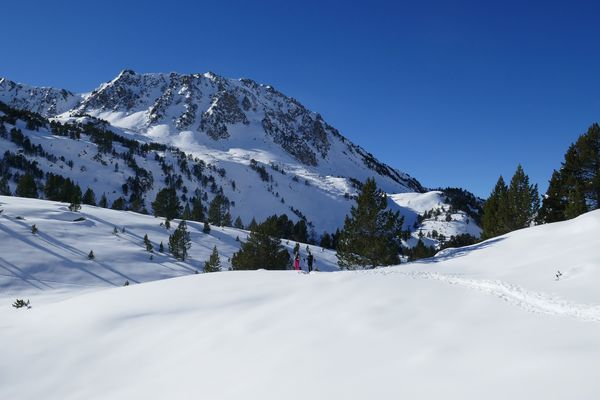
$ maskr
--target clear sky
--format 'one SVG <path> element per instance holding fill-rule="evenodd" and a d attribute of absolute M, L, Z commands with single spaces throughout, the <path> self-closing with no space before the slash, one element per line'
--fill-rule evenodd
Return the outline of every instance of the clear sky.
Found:
<path fill-rule="evenodd" d="M 247 77 L 272 85 L 319 113 L 342 133 L 389 164 L 418 178 L 425 186 L 460 186 L 487 197 L 501 173 L 509 180 L 519 162 L 543 191 L 554 168 L 558 168 L 568 145 L 600 117 L 600 2 L 568 1 L 326 1 L 111 1 L 21 1 L 4 2 L 0 5 L 2 46 L 0 75 L 24 83 L 87 91 L 112 78 L 124 67 L 141 72 L 213 72 L 230 77 Z"/>

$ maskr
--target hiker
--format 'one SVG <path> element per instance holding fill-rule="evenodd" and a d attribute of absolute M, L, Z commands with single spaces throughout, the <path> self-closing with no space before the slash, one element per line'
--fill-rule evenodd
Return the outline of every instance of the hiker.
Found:
<path fill-rule="evenodd" d="M 297 252 L 294 262 L 294 268 L 296 271 L 300 271 L 300 256 Z"/>
<path fill-rule="evenodd" d="M 314 257 L 313 257 L 312 253 L 309 253 L 307 257 L 307 260 L 308 272 L 311 272 L 313 268 Z"/>

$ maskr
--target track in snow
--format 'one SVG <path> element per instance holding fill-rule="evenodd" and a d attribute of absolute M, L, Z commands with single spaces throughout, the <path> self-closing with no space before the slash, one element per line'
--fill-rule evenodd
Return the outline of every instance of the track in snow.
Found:
<path fill-rule="evenodd" d="M 566 316 L 578 319 L 584 321 L 600 322 L 600 305 L 590 305 L 574 303 L 567 301 L 563 299 L 540 292 L 529 291 L 519 286 L 498 280 L 484 280 L 470 279 L 461 277 L 430 272 L 412 271 L 401 271 L 390 269 L 378 269 L 364 272 L 370 273 L 389 274 L 396 273 L 401 274 L 414 279 L 424 279 L 441 281 L 452 285 L 456 285 L 488 293 L 518 307 L 530 312 Z"/>

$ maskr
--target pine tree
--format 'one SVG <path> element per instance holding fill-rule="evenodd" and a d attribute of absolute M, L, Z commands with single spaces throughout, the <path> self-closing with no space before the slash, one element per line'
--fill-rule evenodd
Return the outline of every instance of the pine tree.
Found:
<path fill-rule="evenodd" d="M 189 203 L 186 203 L 182 216 L 182 219 L 186 220 L 190 220 L 192 215 Z"/>
<path fill-rule="evenodd" d="M 203 228 L 203 233 L 208 234 L 210 233 L 211 229 L 209 224 L 208 221 L 204 221 Z"/>
<path fill-rule="evenodd" d="M 146 233 L 143 239 L 146 250 L 146 251 L 151 252 L 153 251 L 153 246 L 149 239 L 147 234 Z"/>
<path fill-rule="evenodd" d="M 512 178 L 507 194 L 508 199 L 509 217 L 507 223 L 508 230 L 513 230 L 525 228 L 532 224 L 539 210 L 539 197 L 537 185 L 529 185 L 529 178 L 525 173 L 521 165 L 519 164 L 515 173 Z"/>
<path fill-rule="evenodd" d="M 0 195 L 2 195 L 11 196 L 12 194 L 10 190 L 10 188 L 8 184 L 8 179 L 5 177 L 4 177 L 0 179 Z M 3 126 L 1 123 L 0 126 Z"/>
<path fill-rule="evenodd" d="M 204 271 L 205 273 L 212 272 L 217 272 L 221 270 L 221 264 L 216 245 L 215 245 L 210 256 L 209 260 L 205 262 Z"/>
<path fill-rule="evenodd" d="M 537 220 L 538 223 L 548 223 L 562 221 L 566 219 L 565 212 L 568 197 L 564 192 L 564 185 L 559 171 L 554 170 L 551 178 L 549 182 L 549 186 L 545 196 L 544 196 Z"/>
<path fill-rule="evenodd" d="M 81 210 L 81 204 L 77 203 L 71 203 L 68 208 L 69 208 L 69 210 L 73 212 L 77 212 Z"/>
<path fill-rule="evenodd" d="M 108 201 L 106 196 L 105 193 L 103 193 L 100 200 L 98 204 L 98 206 L 104 208 L 108 208 Z"/>
<path fill-rule="evenodd" d="M 34 223 L 31 228 L 31 233 L 35 235 L 36 234 L 38 233 L 38 229 L 36 225 Z"/>
<path fill-rule="evenodd" d="M 96 206 L 96 198 L 94 193 L 92 189 L 88 187 L 82 198 L 82 203 L 85 204 L 89 205 Z"/>
<path fill-rule="evenodd" d="M 582 189 L 577 185 L 574 190 L 570 192 L 568 198 L 568 202 L 565 207 L 564 214 L 564 218 L 569 219 L 574 218 L 588 211 L 585 198 Z"/>
<path fill-rule="evenodd" d="M 225 196 L 219 193 L 212 200 L 209 205 L 208 216 L 208 220 L 212 225 L 219 226 L 225 226 L 227 222 L 231 226 L 231 217 L 229 213 L 230 202 Z"/>
<path fill-rule="evenodd" d="M 89 255 L 88 253 L 88 258 L 89 260 L 93 260 L 95 259 L 95 255 L 93 251 L 94 250 L 90 250 Z"/>
<path fill-rule="evenodd" d="M 113 235 L 117 235 L 118 234 L 118 230 L 116 226 L 114 226 L 113 231 Z"/>
<path fill-rule="evenodd" d="M 164 246 L 162 240 L 159 245 L 159 252 L 164 253 Z"/>
<path fill-rule="evenodd" d="M 383 265 L 400 264 L 399 254 L 401 250 L 401 232 L 403 220 L 399 213 L 387 209 L 387 197 L 385 193 L 377 188 L 375 181 L 372 177 L 364 183 L 356 200 L 356 205 L 351 208 L 350 216 L 346 216 L 337 247 L 338 265 L 343 269 L 353 269 L 359 267 L 368 267 L 373 268 Z"/>
<path fill-rule="evenodd" d="M 29 174 L 25 174 L 20 177 L 16 189 L 15 194 L 20 197 L 31 198 L 38 198 L 37 186 L 33 177 Z"/>
<path fill-rule="evenodd" d="M 189 232 L 187 230 L 187 225 L 185 220 L 182 220 L 179 224 L 175 231 L 169 237 L 169 250 L 177 260 L 186 261 L 188 255 L 188 251 L 191 247 L 191 241 Z"/>
<path fill-rule="evenodd" d="M 484 204 L 482 222 L 482 238 L 486 239 L 501 235 L 505 233 L 509 232 L 508 223 L 509 214 L 508 207 L 508 188 L 506 185 L 502 176 L 500 176 L 496 184 L 494 189 Z"/>
<path fill-rule="evenodd" d="M 193 200 L 192 205 L 192 209 L 190 219 L 194 221 L 201 222 L 205 219 L 203 206 L 199 197 L 198 197 Z"/>
<path fill-rule="evenodd" d="M 260 232 L 260 228 L 256 231 L 252 231 L 249 235 L 246 242 L 242 244 L 241 249 L 233 255 L 231 261 L 233 270 L 254 270 L 258 269 L 277 270 L 282 270 L 287 269 L 290 265 L 290 256 L 288 252 L 281 244 L 280 239 L 272 237 L 264 233 Z"/>
<path fill-rule="evenodd" d="M 331 236 L 326 232 L 322 235 L 319 245 L 320 247 L 330 249 L 332 246 Z"/>
<path fill-rule="evenodd" d="M 244 229 L 244 226 L 240 216 L 237 216 L 234 222 L 234 227 L 238 229 Z"/>
<path fill-rule="evenodd" d="M 174 219 L 179 217 L 181 213 L 181 206 L 177 194 L 176 190 L 172 188 L 164 188 L 158 192 L 156 196 L 155 201 L 151 203 L 155 216 L 165 217 L 170 220 Z"/>
<path fill-rule="evenodd" d="M 249 225 L 248 226 L 248 230 L 251 231 L 255 231 L 257 229 L 258 225 L 254 217 L 253 217 Z"/>

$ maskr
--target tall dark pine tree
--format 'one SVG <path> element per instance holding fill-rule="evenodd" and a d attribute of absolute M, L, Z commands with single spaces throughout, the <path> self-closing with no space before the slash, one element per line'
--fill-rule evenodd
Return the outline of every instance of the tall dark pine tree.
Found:
<path fill-rule="evenodd" d="M 209 272 L 217 272 L 221 270 L 221 265 L 219 256 L 218 251 L 216 245 L 215 245 L 210 256 L 208 261 L 205 262 L 204 271 L 204 272 L 208 273 Z"/>
<path fill-rule="evenodd" d="M 180 216 L 182 209 L 181 205 L 178 198 L 176 190 L 172 188 L 162 188 L 157 194 L 154 202 L 151 203 L 155 216 L 165 217 L 170 220 L 174 219 Z"/>
<path fill-rule="evenodd" d="M 512 178 L 507 194 L 508 198 L 509 217 L 507 223 L 509 230 L 513 230 L 525 228 L 531 225 L 537 215 L 540 206 L 537 185 L 533 185 L 529 184 L 529 178 L 525 173 L 521 165 L 519 164 L 515 173 Z"/>
<path fill-rule="evenodd" d="M 538 223 L 549 223 L 561 221 L 565 219 L 565 212 L 567 201 L 567 196 L 564 191 L 561 175 L 559 171 L 554 170 L 551 179 L 550 178 L 548 189 L 542 201 L 542 205 L 539 212 L 537 220 Z"/>
<path fill-rule="evenodd" d="M 590 210 L 600 208 L 600 125 L 594 124 L 570 146 L 565 154 L 563 163 L 559 171 L 554 171 L 540 211 L 539 222 L 544 223 L 560 221 L 575 217 Z"/>
<path fill-rule="evenodd" d="M 92 189 L 88 187 L 82 198 L 82 203 L 85 204 L 89 205 L 96 206 L 96 198 L 94 193 Z"/>
<path fill-rule="evenodd" d="M 187 225 L 185 220 L 182 220 L 179 224 L 175 231 L 169 237 L 168 246 L 170 251 L 175 258 L 179 260 L 184 261 L 188 258 L 188 251 L 191 247 L 191 242 L 190 235 L 187 229 Z"/>
<path fill-rule="evenodd" d="M 352 207 L 350 216 L 346 216 L 344 226 L 341 232 L 337 248 L 338 265 L 343 269 L 372 268 L 379 266 L 398 264 L 401 247 L 401 232 L 403 220 L 399 213 L 387 209 L 387 197 L 385 193 L 377 188 L 375 180 L 371 178 L 364 183 L 356 201 L 356 206 Z"/>
<path fill-rule="evenodd" d="M 208 211 L 208 219 L 210 223 L 214 225 L 219 226 L 231 225 L 231 217 L 229 213 L 230 202 L 225 196 L 219 193 L 213 199 L 210 203 Z"/>
<path fill-rule="evenodd" d="M 16 189 L 15 194 L 20 197 L 33 198 L 38 198 L 38 192 L 36 183 L 32 175 L 25 174 L 20 177 Z"/>

